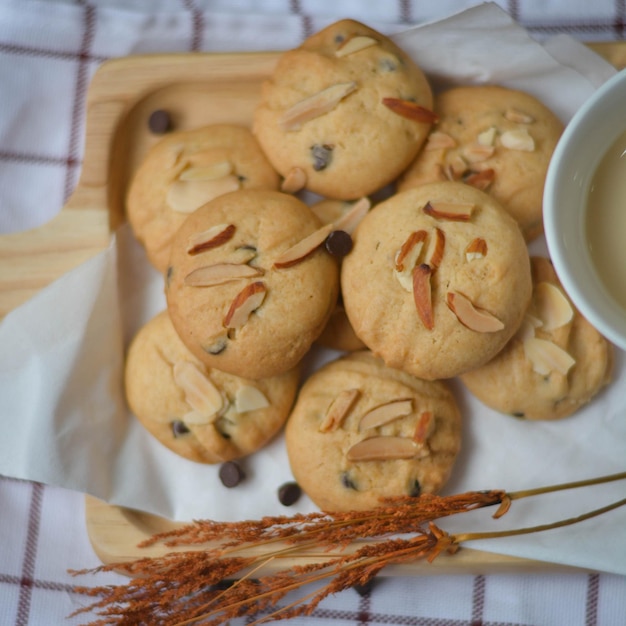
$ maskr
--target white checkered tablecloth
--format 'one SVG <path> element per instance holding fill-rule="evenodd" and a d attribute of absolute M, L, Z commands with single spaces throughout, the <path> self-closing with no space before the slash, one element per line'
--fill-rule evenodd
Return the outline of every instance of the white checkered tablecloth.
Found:
<path fill-rule="evenodd" d="M 58 213 L 76 185 L 82 161 L 85 100 L 89 82 L 100 63 L 113 57 L 157 51 L 230 51 L 287 49 L 334 20 L 350 16 L 389 34 L 411 25 L 440 18 L 477 3 L 460 0 L 364 0 L 0 0 L 0 233 L 20 231 L 44 223 Z M 299 618 L 293 623 L 326 625 L 389 624 L 424 626 L 562 626 L 626 626 L 626 578 L 606 574 L 571 573 L 554 575 L 469 575 L 382 579 L 363 595 L 351 590 L 326 600 L 310 618 Z M 99 562 L 90 545 L 85 526 L 84 500 L 81 494 L 0 476 L 0 626 L 79 624 L 89 618 L 66 619 L 70 613 L 89 600 L 73 592 L 72 585 L 124 581 L 114 574 L 75 580 L 66 571 L 97 566 Z M 622 0 L 502 0 L 497 3 L 532 34 L 541 37 L 564 32 L 584 41 L 623 40 L 626 29 L 626 3 Z M 4 432 L 20 415 L 0 415 Z"/>

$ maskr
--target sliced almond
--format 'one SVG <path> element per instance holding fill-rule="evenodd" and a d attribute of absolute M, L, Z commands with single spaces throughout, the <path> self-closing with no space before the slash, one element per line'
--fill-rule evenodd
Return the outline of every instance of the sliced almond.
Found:
<path fill-rule="evenodd" d="M 357 86 L 356 82 L 348 82 L 346 83 L 339 83 L 328 87 L 300 101 L 285 111 L 280 119 L 279 124 L 280 128 L 285 131 L 294 131 L 299 130 L 304 123 L 318 117 L 326 114 L 331 111 L 348 95 L 356 90 Z"/>
<path fill-rule="evenodd" d="M 427 202 L 423 208 L 423 212 L 433 217 L 440 219 L 446 219 L 454 221 L 469 221 L 475 206 L 474 204 L 464 203 L 440 202 Z"/>
<path fill-rule="evenodd" d="M 287 268 L 296 264 L 302 261 L 322 244 L 328 236 L 335 228 L 333 224 L 328 224 L 323 226 L 295 244 L 282 253 L 274 262 L 273 267 L 277 269 Z"/>
<path fill-rule="evenodd" d="M 482 259 L 486 256 L 488 250 L 486 241 L 482 238 L 475 238 L 468 244 L 465 250 L 465 256 L 467 261 L 469 262 Z"/>
<path fill-rule="evenodd" d="M 432 273 L 432 269 L 427 264 L 421 264 L 416 266 L 413 272 L 413 295 L 417 313 L 425 328 L 432 330 L 434 326 L 430 277 Z"/>
<path fill-rule="evenodd" d="M 221 410 L 224 403 L 222 395 L 212 382 L 201 370 L 196 364 L 190 361 L 179 361 L 174 364 L 173 371 L 174 381 L 179 388 L 184 392 L 186 402 L 195 412 L 204 417 L 204 423 L 209 423 L 215 418 Z"/>
<path fill-rule="evenodd" d="M 232 173 L 233 169 L 232 163 L 228 161 L 222 161 L 211 165 L 195 166 L 188 167 L 182 171 L 178 178 L 181 180 L 213 180 L 225 177 Z"/>
<path fill-rule="evenodd" d="M 187 253 L 193 255 L 221 245 L 231 239 L 235 232 L 236 228 L 233 224 L 219 224 L 202 232 L 190 236 L 187 241 Z"/>
<path fill-rule="evenodd" d="M 355 36 L 343 41 L 335 52 L 336 57 L 341 58 L 372 46 L 378 44 L 377 40 L 368 36 Z"/>
<path fill-rule="evenodd" d="M 468 168 L 468 164 L 462 156 L 457 154 L 449 160 L 448 160 L 444 166 L 444 172 L 449 180 L 457 180 L 461 178 Z"/>
<path fill-rule="evenodd" d="M 410 459 L 416 457 L 420 452 L 419 446 L 409 438 L 393 436 L 377 436 L 360 441 L 351 447 L 348 451 L 346 456 L 349 461 L 355 462 L 378 461 L 405 459 Z"/>
<path fill-rule="evenodd" d="M 217 197 L 236 190 L 240 189 L 240 181 L 235 175 L 230 175 L 214 180 L 176 180 L 169 188 L 166 198 L 167 205 L 173 210 L 177 212 L 186 214 L 191 213 L 204 204 Z"/>
<path fill-rule="evenodd" d="M 333 222 L 334 226 L 333 230 L 341 230 L 350 234 L 352 234 L 360 222 L 370 209 L 371 207 L 371 202 L 368 197 L 363 197 L 354 203 L 351 208 L 338 219 Z"/>
<path fill-rule="evenodd" d="M 456 147 L 456 140 L 450 135 L 441 131 L 434 131 L 429 134 L 427 141 L 424 147 L 424 151 L 430 151 L 442 149 L 447 149 Z"/>
<path fill-rule="evenodd" d="M 445 246 L 445 233 L 439 228 L 435 227 L 434 232 L 434 236 L 431 238 L 429 248 L 426 257 L 426 262 L 433 272 L 439 267 L 442 260 Z"/>
<path fill-rule="evenodd" d="M 532 152 L 535 148 L 535 141 L 526 129 L 516 129 L 514 130 L 510 130 L 503 133 L 500 138 L 501 144 L 508 149 Z"/>
<path fill-rule="evenodd" d="M 319 427 L 319 432 L 326 432 L 333 431 L 340 428 L 349 413 L 360 395 L 360 389 L 344 389 L 332 401 Z"/>
<path fill-rule="evenodd" d="M 573 309 L 568 300 L 560 288 L 551 283 L 542 281 L 535 286 L 534 295 L 534 299 L 537 313 L 542 323 L 542 329 L 549 332 L 567 324 L 573 319 L 574 313 Z"/>
<path fill-rule="evenodd" d="M 434 414 L 430 411 L 425 411 L 420 414 L 414 431 L 413 440 L 419 444 L 424 444 L 432 432 L 434 427 Z"/>
<path fill-rule="evenodd" d="M 386 97 L 382 99 L 382 104 L 398 115 L 407 119 L 421 123 L 432 124 L 438 122 L 438 116 L 432 111 L 411 101 L 392 97 Z"/>
<path fill-rule="evenodd" d="M 270 404 L 267 398 L 260 389 L 251 385 L 244 385 L 236 390 L 234 401 L 236 413 L 244 413 L 269 407 Z"/>
<path fill-rule="evenodd" d="M 194 410 L 188 412 L 182 416 L 182 421 L 187 425 L 196 425 L 200 426 L 209 424 L 214 422 L 218 415 L 208 416 L 201 412 Z"/>
<path fill-rule="evenodd" d="M 510 108 L 505 111 L 504 116 L 507 120 L 517 123 L 524 124 L 530 124 L 535 121 L 534 117 L 517 109 L 513 108 Z"/>
<path fill-rule="evenodd" d="M 359 431 L 378 427 L 411 414 L 413 411 L 413 403 L 411 399 L 401 399 L 385 403 L 374 408 L 364 414 L 361 419 L 358 427 Z"/>
<path fill-rule="evenodd" d="M 482 146 L 493 146 L 495 142 L 497 131 L 496 127 L 492 126 L 478 134 L 477 139 L 477 143 Z"/>
<path fill-rule="evenodd" d="M 241 291 L 237 295 L 231 304 L 227 313 L 224 318 L 223 323 L 224 327 L 231 329 L 236 329 L 241 327 L 247 323 L 249 316 L 261 306 L 266 296 L 267 290 L 265 284 L 260 281 L 249 284 Z"/>
<path fill-rule="evenodd" d="M 533 370 L 539 374 L 546 376 L 555 371 L 565 376 L 575 363 L 575 359 L 567 352 L 558 346 L 553 342 L 535 337 L 530 337 L 524 340 L 524 348 L 525 354 L 533 366 Z"/>
<path fill-rule="evenodd" d="M 197 268 L 184 277 L 184 284 L 193 287 L 207 287 L 214 286 L 237 280 L 256 277 L 260 276 L 264 273 L 262 269 L 243 264 L 231 263 L 218 263 Z"/>
<path fill-rule="evenodd" d="M 526 313 L 518 330 L 516 333 L 516 336 L 519 340 L 524 341 L 529 338 L 534 337 L 536 328 L 540 327 L 542 324 L 541 320 L 527 313 Z"/>
<path fill-rule="evenodd" d="M 394 263 L 394 274 L 396 278 L 405 290 L 409 292 L 413 292 L 413 272 L 419 260 L 422 249 L 427 237 L 427 232 L 423 230 L 412 232 L 402 246 L 396 253 Z"/>
<path fill-rule="evenodd" d="M 501 331 L 504 327 L 503 322 L 487 311 L 476 307 L 469 298 L 457 292 L 447 292 L 447 304 L 450 309 L 456 316 L 459 322 L 471 330 L 486 333 Z"/>
<path fill-rule="evenodd" d="M 471 172 L 464 177 L 463 181 L 467 184 L 484 191 L 492 184 L 495 178 L 495 170 L 491 168 L 486 169 L 475 172 Z"/>
<path fill-rule="evenodd" d="M 302 168 L 296 167 L 292 167 L 282 182 L 281 186 L 281 190 L 286 193 L 294 194 L 303 189 L 307 183 L 307 177 L 305 172 Z"/>
<path fill-rule="evenodd" d="M 478 144 L 473 144 L 465 148 L 463 152 L 465 159 L 470 163 L 475 163 L 482 162 L 490 158 L 495 153 L 495 146 L 486 146 Z"/>

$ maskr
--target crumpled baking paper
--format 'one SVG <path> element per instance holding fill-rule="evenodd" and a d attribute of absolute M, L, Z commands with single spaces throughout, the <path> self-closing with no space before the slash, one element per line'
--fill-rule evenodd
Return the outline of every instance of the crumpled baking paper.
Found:
<path fill-rule="evenodd" d="M 4 423 L 0 440 L 0 473 L 88 493 L 116 505 L 142 510 L 180 521 L 202 518 L 234 520 L 315 510 L 306 496 L 289 509 L 279 504 L 276 493 L 281 484 L 292 479 L 281 436 L 265 449 L 243 461 L 248 479 L 235 489 L 225 489 L 218 480 L 217 467 L 192 463 L 172 453 L 145 432 L 125 406 L 122 384 L 124 348 L 137 329 L 165 306 L 161 278 L 150 266 L 126 225 L 113 236 L 108 249 L 67 274 L 8 315 L 0 326 L 0 414 Z M 559 422 L 525 422 L 497 414 L 471 397 L 458 383 L 452 382 L 464 416 L 463 448 L 445 493 L 496 488 L 516 490 L 626 471 L 626 371 L 624 353 L 617 351 L 613 384 L 575 415 Z M 581 44 L 563 35 L 542 44 L 534 40 L 495 4 L 484 4 L 442 20 L 394 35 L 395 40 L 416 59 L 438 89 L 455 84 L 498 83 L 535 94 L 566 121 L 615 70 Z M 473 548 L 626 575 L 626 510 L 621 509 L 568 528 L 512 538 L 474 542 Z M 543 524 L 576 515 L 625 497 L 626 486 L 624 482 L 516 502 L 503 520 L 492 521 L 484 510 L 442 523 L 453 532 Z M 320 350 L 311 361 L 312 368 L 338 354 Z M 532 244 L 530 252 L 547 254 L 544 239 Z"/>

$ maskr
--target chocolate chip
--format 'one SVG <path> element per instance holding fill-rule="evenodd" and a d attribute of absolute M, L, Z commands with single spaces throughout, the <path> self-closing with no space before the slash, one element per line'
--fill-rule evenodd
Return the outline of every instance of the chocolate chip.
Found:
<path fill-rule="evenodd" d="M 190 431 L 183 421 L 179 420 L 171 421 L 171 425 L 173 436 L 176 438 L 183 435 L 188 434 Z"/>
<path fill-rule="evenodd" d="M 379 65 L 382 71 L 388 72 L 392 72 L 397 70 L 397 64 L 392 60 L 388 58 L 384 58 L 379 61 Z"/>
<path fill-rule="evenodd" d="M 219 477 L 223 485 L 228 488 L 234 488 L 243 481 L 245 477 L 245 473 L 239 464 L 234 461 L 229 461 L 221 464 L 219 471 Z"/>
<path fill-rule="evenodd" d="M 358 488 L 349 475 L 348 472 L 343 472 L 341 475 L 341 482 L 344 487 L 350 489 L 357 491 L 358 491 Z"/>
<path fill-rule="evenodd" d="M 418 480 L 416 479 L 411 487 L 409 491 L 409 496 L 414 497 L 419 497 L 421 494 L 421 486 Z"/>
<path fill-rule="evenodd" d="M 352 250 L 353 244 L 352 237 L 346 232 L 341 230 L 331 231 L 325 241 L 325 246 L 328 252 L 333 256 L 340 258 L 344 257 Z"/>
<path fill-rule="evenodd" d="M 158 109 L 152 112 L 149 117 L 148 122 L 148 126 L 151 132 L 155 134 L 163 134 L 171 130 L 172 126 L 172 122 L 170 114 L 165 110 Z"/>
<path fill-rule="evenodd" d="M 316 171 L 324 170 L 330 164 L 332 157 L 333 146 L 326 144 L 315 144 L 310 149 L 313 162 L 313 169 Z"/>
<path fill-rule="evenodd" d="M 297 483 L 293 482 L 289 482 L 282 485 L 278 490 L 278 498 L 281 504 L 285 506 L 290 506 L 294 504 L 298 501 L 301 496 L 302 492 L 300 487 Z"/>
<path fill-rule="evenodd" d="M 209 346 L 203 348 L 206 352 L 212 355 L 218 355 L 222 353 L 226 349 L 227 345 L 227 337 L 219 337 L 214 343 Z"/>
<path fill-rule="evenodd" d="M 512 412 L 511 414 L 512 416 L 520 419 L 524 419 L 525 417 L 525 413 L 523 412 Z"/>

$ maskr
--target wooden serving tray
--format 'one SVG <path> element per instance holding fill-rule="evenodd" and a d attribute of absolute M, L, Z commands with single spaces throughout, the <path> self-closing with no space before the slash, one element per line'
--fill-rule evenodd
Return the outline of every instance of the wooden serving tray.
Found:
<path fill-rule="evenodd" d="M 67 204 L 54 220 L 36 229 L 0 237 L 0 318 L 68 271 L 107 247 L 111 234 L 124 219 L 124 197 L 129 181 L 148 148 L 159 139 L 149 132 L 147 121 L 149 114 L 158 108 L 170 111 L 176 129 L 184 130 L 215 123 L 231 123 L 249 126 L 262 83 L 271 73 L 279 53 L 212 54 L 196 53 L 128 57 L 104 63 L 96 73 L 88 92 L 86 135 L 84 162 L 78 186 Z M 155 516 L 107 504 L 90 496 L 86 496 L 86 525 L 94 550 L 103 563 L 126 561 L 145 556 L 155 556 L 171 550 L 160 546 L 139 550 L 137 544 L 155 533 L 173 528 L 176 524 Z M 387 575 L 453 574 L 572 570 L 563 566 L 473 550 L 465 549 L 453 557 L 441 556 L 433 564 L 417 563 L 388 567 L 383 573 Z M 620 69 L 626 66 L 626 42 L 588 45 Z M 312 558 L 304 553 L 266 567 L 267 571 L 295 563 L 303 564 Z"/>

